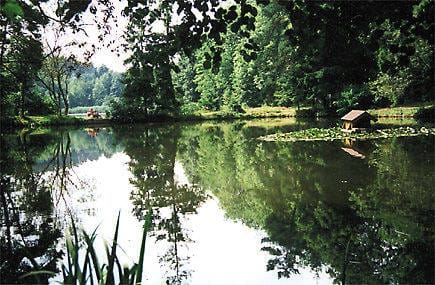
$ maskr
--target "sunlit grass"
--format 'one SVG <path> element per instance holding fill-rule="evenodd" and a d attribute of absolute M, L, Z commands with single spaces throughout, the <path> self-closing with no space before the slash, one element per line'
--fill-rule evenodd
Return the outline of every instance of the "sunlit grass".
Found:
<path fill-rule="evenodd" d="M 231 113 L 223 110 L 219 111 L 215 111 L 203 110 L 196 112 L 195 116 L 196 115 L 204 119 L 211 119 L 234 118 L 261 118 L 284 117 L 294 117 L 296 114 L 296 108 L 281 107 L 277 107 L 261 106 L 263 107 L 248 108 L 244 108 L 244 113 Z"/>
<path fill-rule="evenodd" d="M 256 117 L 294 117 L 296 114 L 296 108 L 280 107 L 276 107 L 262 106 L 264 107 L 250 108 L 245 109 L 246 113 L 246 115 Z"/>
<path fill-rule="evenodd" d="M 69 109 L 69 114 L 86 114 L 91 108 L 96 111 L 100 113 L 104 113 L 108 111 L 109 110 L 109 106 L 101 106 L 97 105 L 95 106 L 87 106 L 77 107 L 73 107 Z"/>
<path fill-rule="evenodd" d="M 371 109 L 367 111 L 372 115 L 376 116 L 395 117 L 413 117 L 420 107 L 426 107 L 435 106 L 431 103 L 425 103 L 423 104 L 417 104 L 413 106 L 407 106 L 395 107 L 376 109 Z"/>

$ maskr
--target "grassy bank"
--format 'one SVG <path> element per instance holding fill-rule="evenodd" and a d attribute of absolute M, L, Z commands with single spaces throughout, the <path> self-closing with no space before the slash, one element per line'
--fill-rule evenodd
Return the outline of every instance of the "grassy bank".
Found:
<path fill-rule="evenodd" d="M 192 117 L 202 119 L 219 119 L 234 118 L 241 119 L 264 118 L 291 117 L 311 117 L 315 116 L 315 112 L 306 107 L 302 108 L 298 112 L 296 108 L 280 107 L 266 107 L 248 108 L 244 109 L 244 113 L 235 114 L 222 111 L 199 111 Z M 413 118 L 419 109 L 433 107 L 435 105 L 431 103 L 425 103 L 412 106 L 404 106 L 387 108 L 373 109 L 368 110 L 369 113 L 376 117 L 395 118 Z"/>
<path fill-rule="evenodd" d="M 81 125 L 85 123 L 85 119 L 67 116 L 48 115 L 46 116 L 31 116 L 21 117 L 17 116 L 1 122 L 2 129 L 17 127 L 30 127 L 51 126 L 68 126 Z"/>
<path fill-rule="evenodd" d="M 367 111 L 374 116 L 381 117 L 406 117 L 410 118 L 414 116 L 420 108 L 426 108 L 435 106 L 433 103 L 424 103 L 426 104 L 421 104 L 410 106 L 405 106 L 395 107 L 376 109 L 371 109 Z"/>
<path fill-rule="evenodd" d="M 176 122 L 188 121 L 221 120 L 245 119 L 266 118 L 271 118 L 296 117 L 296 108 L 276 107 L 258 107 L 256 108 L 248 108 L 244 109 L 242 113 L 233 113 L 223 110 L 217 111 L 201 110 L 196 112 L 192 114 L 180 115 L 166 115 L 168 114 L 153 115 L 145 117 L 128 118 L 122 121 L 122 123 L 151 122 L 165 122 L 178 121 Z"/>
<path fill-rule="evenodd" d="M 224 111 L 212 111 L 202 110 L 197 112 L 191 116 L 186 116 L 186 117 L 196 119 L 208 120 L 231 119 L 242 119 L 265 118 L 290 117 L 296 117 L 296 108 L 280 107 L 276 107 L 262 106 L 264 107 L 249 108 L 245 108 L 243 113 L 232 113 Z"/>
<path fill-rule="evenodd" d="M 96 120 L 90 120 L 73 116 L 65 116 L 49 115 L 47 116 L 27 116 L 23 118 L 17 116 L 13 118 L 6 121 L 2 121 L 1 124 L 2 130 L 6 129 L 19 128 L 36 128 L 40 127 L 61 126 L 85 126 L 92 125 L 111 124 L 110 120 L 106 119 Z"/>
<path fill-rule="evenodd" d="M 199 111 L 191 115 L 156 115 L 141 119 L 133 119 L 123 123 L 134 123 L 182 121 L 224 120 L 241 119 L 274 118 L 296 117 L 300 115 L 307 117 L 313 116 L 314 112 L 307 108 L 302 108 L 298 112 L 296 108 L 280 107 L 274 107 L 262 106 L 264 107 L 246 108 L 240 113 L 232 113 L 224 111 L 211 111 L 205 110 Z M 51 115 L 47 116 L 28 116 L 24 118 L 16 117 L 6 122 L 2 122 L 2 128 L 13 127 L 28 127 L 51 126 L 72 126 L 93 125 L 110 124 L 113 122 L 108 119 L 98 120 L 87 120 L 83 118 L 71 116 L 62 116 Z M 371 109 L 367 111 L 376 117 L 391 118 L 412 118 L 418 111 L 422 107 L 428 108 L 435 105 L 428 103 L 423 105 L 394 107 L 393 108 Z"/>

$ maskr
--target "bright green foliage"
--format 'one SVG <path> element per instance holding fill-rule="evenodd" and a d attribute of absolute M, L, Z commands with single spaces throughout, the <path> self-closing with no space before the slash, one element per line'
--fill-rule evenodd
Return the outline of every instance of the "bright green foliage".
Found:
<path fill-rule="evenodd" d="M 55 104 L 49 102 L 39 94 L 34 94 L 33 86 L 40 68 L 42 67 L 43 55 L 41 33 L 43 29 L 53 19 L 47 16 L 50 12 L 46 11 L 47 7 L 42 7 L 40 1 L 19 1 L 9 0 L 0 2 L 0 27 L 1 31 L 0 38 L 0 97 L 1 121 L 8 121 L 14 116 L 19 115 L 22 117 L 30 113 L 31 114 L 53 112 Z M 62 25 L 71 27 L 73 30 L 77 30 L 79 26 L 77 22 L 80 20 L 79 14 L 88 8 L 90 1 L 64 1 L 58 5 L 58 9 L 55 13 Z"/>
<path fill-rule="evenodd" d="M 359 109 L 361 110 L 368 109 L 373 102 L 373 97 L 368 89 L 366 85 L 351 85 L 344 88 L 339 97 L 337 101 L 334 102 L 334 106 L 338 115 L 344 115 L 353 109 Z"/>
<path fill-rule="evenodd" d="M 58 113 L 62 108 L 66 112 L 66 105 L 69 109 L 77 107 L 86 107 L 84 112 L 88 111 L 91 107 L 96 106 L 109 105 L 111 100 L 115 100 L 120 97 L 124 84 L 121 82 L 122 78 L 121 74 L 110 70 L 104 66 L 96 68 L 92 65 L 88 67 L 69 59 L 63 57 L 57 58 L 52 57 L 48 63 L 48 59 L 39 72 L 38 79 L 32 89 L 34 93 L 39 95 L 44 102 Z M 32 114 L 44 114 L 43 109 L 41 106 L 39 112 L 33 111 Z M 71 113 L 76 113 L 76 110 Z M 49 113 L 50 111 L 44 112 Z"/>
<path fill-rule="evenodd" d="M 110 101 L 120 97 L 124 85 L 122 82 L 122 75 L 107 68 L 108 67 L 102 66 L 97 68 L 93 66 L 86 67 L 78 64 L 75 68 L 74 76 L 68 81 L 69 91 L 69 101 L 71 107 L 82 106 L 94 106 L 109 105 Z"/>
<path fill-rule="evenodd" d="M 185 0 L 151 0 L 144 3 L 128 0 L 124 12 L 128 20 L 125 48 L 131 55 L 127 62 L 131 65 L 124 78 L 128 88 L 123 93 L 124 98 L 113 104 L 114 117 L 124 121 L 147 117 L 154 115 L 195 112 L 199 109 L 222 110 L 226 112 L 242 112 L 242 106 L 309 106 L 318 114 L 340 114 L 349 109 L 396 105 L 432 101 L 434 90 L 434 2 L 429 0 L 367 2 L 363 1 L 316 1 L 240 0 L 228 3 L 212 0 L 206 2 Z M 84 81 L 71 79 L 70 91 L 60 100 L 47 100 L 44 95 L 32 93 L 33 84 L 43 61 L 40 34 L 41 29 L 51 21 L 34 2 L 16 1 L 3 1 L 0 9 L 1 41 L 0 71 L 2 119 L 15 115 L 35 112 L 30 106 L 36 106 L 43 113 L 79 105 L 103 105 L 116 98 L 122 88 L 113 74 L 106 71 Z M 61 24 L 76 30 L 80 29 L 81 20 L 80 13 L 87 9 L 96 14 L 98 4 L 107 7 L 106 16 L 111 17 L 111 4 L 105 0 L 88 1 L 66 1 L 59 4 L 57 11 Z M 52 94 L 60 93 L 59 85 Z"/>
<path fill-rule="evenodd" d="M 282 106 L 290 106 L 292 103 L 292 98 L 295 93 L 288 85 L 292 83 L 291 73 L 289 73 L 289 68 L 294 68 L 291 58 L 293 52 L 293 48 L 284 32 L 287 27 L 291 26 L 289 17 L 284 8 L 278 4 L 274 3 L 261 9 L 257 19 L 257 23 L 258 27 L 255 31 L 253 36 L 259 48 L 256 59 L 252 65 L 254 69 L 254 83 L 258 91 L 253 94 L 252 100 L 256 101 L 258 105 L 263 104 Z M 246 85 L 252 85 L 252 81 L 248 81 Z"/>
<path fill-rule="evenodd" d="M 96 230 L 90 235 L 83 230 L 82 231 L 83 238 L 80 238 L 79 232 L 73 220 L 72 223 L 72 233 L 66 236 L 67 260 L 66 264 L 62 265 L 63 284 L 84 284 L 88 282 L 92 284 L 114 284 L 116 279 L 121 284 L 140 284 L 142 280 L 144 255 L 145 251 L 145 244 L 147 233 L 150 229 L 151 222 L 151 209 L 147 214 L 144 222 L 142 244 L 140 251 L 138 263 L 134 263 L 130 268 L 126 266 L 122 267 L 118 258 L 116 251 L 118 247 L 118 234 L 120 215 L 118 217 L 116 225 L 112 244 L 110 248 L 106 245 L 107 261 L 101 263 L 94 247 L 94 243 L 97 237 Z M 115 279 L 116 272 L 118 274 Z M 38 272 L 33 273 L 38 275 Z"/>
<path fill-rule="evenodd" d="M 434 60 L 433 33 L 434 4 L 430 1 L 423 0 L 396 3 L 388 2 L 309 2 L 301 5 L 296 1 L 267 1 L 268 5 L 259 5 L 256 9 L 255 26 L 247 32 L 233 31 L 232 27 L 222 32 L 219 43 L 208 40 L 204 42 L 193 58 L 195 65 L 194 81 L 200 94 L 199 107 L 216 110 L 222 108 L 232 112 L 237 105 L 259 106 L 265 104 L 276 106 L 307 105 L 323 113 L 342 114 L 351 109 L 394 105 L 432 100 Z M 217 56 L 220 65 L 211 64 Z M 246 1 L 240 1 L 240 8 Z"/>
<path fill-rule="evenodd" d="M 46 57 L 39 71 L 37 78 L 42 85 L 55 107 L 57 115 L 62 116 L 62 109 L 64 109 L 64 115 L 68 115 L 69 109 L 69 86 L 68 82 L 73 73 L 75 63 L 73 58 L 67 58 L 63 56 L 58 52 L 53 52 L 48 56 Z"/>
<path fill-rule="evenodd" d="M 4 5 L 0 6 L 0 10 L 5 13 L 6 17 L 11 20 L 13 20 L 17 18 L 23 17 L 24 13 L 24 12 L 20 5 L 15 1 L 8 0 Z"/>
<path fill-rule="evenodd" d="M 174 85 L 175 95 L 177 100 L 177 104 L 180 105 L 180 113 L 184 115 L 185 114 L 192 114 L 199 109 L 198 101 L 200 97 L 200 94 L 197 90 L 197 86 L 194 81 L 196 73 L 194 67 L 193 60 L 187 57 L 188 56 L 184 56 L 179 59 L 178 65 L 179 69 L 178 74 L 173 73 L 172 77 L 174 81 Z"/>
<path fill-rule="evenodd" d="M 102 105 L 104 101 L 106 96 L 107 96 L 111 93 L 112 77 L 110 72 L 106 72 L 97 79 L 96 79 L 93 91 L 94 98 L 97 105 Z"/>
<path fill-rule="evenodd" d="M 217 83 L 215 79 L 216 76 L 210 68 L 203 68 L 208 59 L 207 58 L 208 55 L 207 46 L 206 44 L 202 49 L 198 51 L 195 57 L 195 77 L 194 81 L 197 86 L 196 90 L 200 95 L 199 103 L 204 109 L 218 110 L 222 104 L 222 94 L 218 93 Z"/>

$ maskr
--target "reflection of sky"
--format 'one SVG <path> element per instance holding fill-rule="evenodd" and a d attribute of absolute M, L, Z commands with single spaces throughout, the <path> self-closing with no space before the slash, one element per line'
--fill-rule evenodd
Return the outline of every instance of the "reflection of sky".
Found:
<path fill-rule="evenodd" d="M 212 199 L 203 204 L 196 215 L 189 220 L 192 230 L 191 238 L 197 242 L 193 251 L 194 255 L 191 260 L 191 264 L 196 272 L 192 276 L 192 284 L 286 284 L 290 283 L 297 284 L 331 284 L 324 273 L 318 281 L 315 277 L 314 274 L 307 270 L 301 270 L 301 274 L 292 276 L 290 279 L 283 278 L 278 280 L 276 271 L 266 272 L 266 265 L 269 258 L 269 254 L 261 250 L 262 246 L 261 239 L 265 237 L 265 232 L 252 229 L 242 224 L 231 221 L 224 217 L 224 212 L 220 209 L 216 200 Z"/>
<path fill-rule="evenodd" d="M 289 279 L 283 278 L 278 280 L 276 271 L 266 272 L 266 265 L 269 258 L 268 253 L 261 250 L 262 246 L 261 239 L 266 236 L 264 232 L 249 228 L 240 223 L 229 220 L 224 217 L 224 212 L 219 208 L 217 200 L 211 198 L 200 206 L 197 214 L 181 219 L 183 227 L 192 241 L 180 245 L 180 255 L 187 255 L 191 258 L 184 263 L 182 269 L 192 270 L 191 277 L 187 279 L 187 284 L 328 284 L 332 282 L 324 272 L 317 279 L 314 273 L 308 270 L 301 269 L 301 274 L 293 276 Z M 97 160 L 87 161 L 73 168 L 75 173 L 81 179 L 89 181 L 92 186 L 87 189 L 75 189 L 64 205 L 59 204 L 57 213 L 65 213 L 67 207 L 73 210 L 79 219 L 82 226 L 89 234 L 98 226 L 98 235 L 110 244 L 114 231 L 118 211 L 121 210 L 119 237 L 121 263 L 132 264 L 138 257 L 142 235 L 142 224 L 132 214 L 133 205 L 130 200 L 130 194 L 133 186 L 128 182 L 132 176 L 128 168 L 129 157 L 123 153 L 117 153 L 109 158 L 102 156 Z M 146 279 L 144 284 L 164 284 L 167 269 L 163 264 L 159 264 L 159 258 L 167 252 L 169 245 L 163 241 L 156 242 L 154 237 L 147 239 L 145 254 L 144 274 Z M 187 184 L 188 180 L 181 164 L 177 162 L 175 166 L 175 180 L 180 184 Z M 103 248 L 103 244 L 100 239 L 97 246 L 102 258 L 105 254 Z"/>

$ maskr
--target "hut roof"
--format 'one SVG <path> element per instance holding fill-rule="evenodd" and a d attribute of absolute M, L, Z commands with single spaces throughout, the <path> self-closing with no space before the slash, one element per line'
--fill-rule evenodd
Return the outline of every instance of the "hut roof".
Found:
<path fill-rule="evenodd" d="M 373 118 L 372 117 L 368 112 L 361 110 L 353 110 L 351 111 L 341 118 L 341 120 L 350 121 L 355 121 L 365 116 L 368 116 L 369 118 Z"/>

